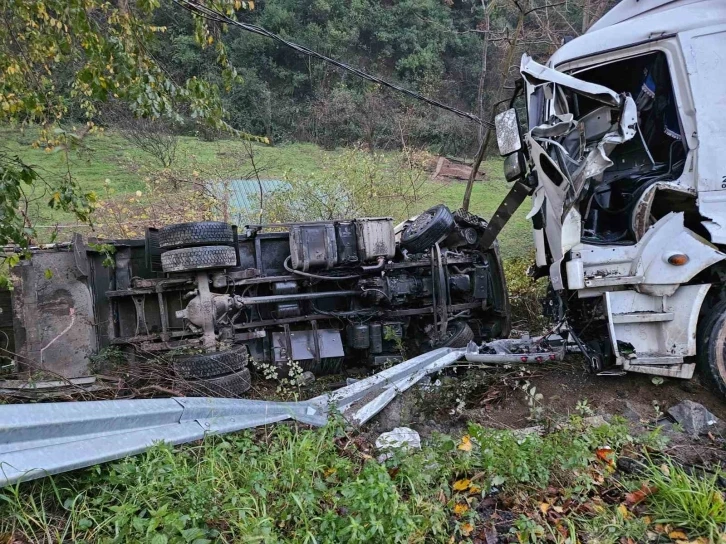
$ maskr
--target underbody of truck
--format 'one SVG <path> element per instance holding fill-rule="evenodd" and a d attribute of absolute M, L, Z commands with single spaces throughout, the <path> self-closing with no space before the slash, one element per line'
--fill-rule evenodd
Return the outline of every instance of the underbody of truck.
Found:
<path fill-rule="evenodd" d="M 4 331 L 14 345 L 16 371 L 28 374 L 43 370 L 69 379 L 89 375 L 89 356 L 108 346 L 172 361 L 171 368 L 184 379 L 205 381 L 211 393 L 238 394 L 250 386 L 248 359 L 287 374 L 292 367 L 317 374 L 339 372 L 345 362 L 381 366 L 436 347 L 464 347 L 472 340 L 481 341 L 508 335 L 509 311 L 503 274 L 497 248 L 480 247 L 485 221 L 462 210 L 453 214 L 441 204 L 394 228 L 391 217 L 236 227 L 222 222 L 184 223 L 147 231 L 145 239 L 84 242 L 78 235 L 69 246 L 37 250 L 13 270 L 15 290 L 5 293 L 5 306 L 12 309 L 13 323 L 4 323 Z"/>

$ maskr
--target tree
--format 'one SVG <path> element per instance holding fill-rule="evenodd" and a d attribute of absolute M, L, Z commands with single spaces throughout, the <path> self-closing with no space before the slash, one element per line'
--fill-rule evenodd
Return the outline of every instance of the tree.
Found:
<path fill-rule="evenodd" d="M 201 18 L 193 19 L 196 46 L 213 52 L 220 76 L 219 84 L 195 76 L 178 80 L 170 76 L 152 53 L 165 38 L 166 27 L 153 24 L 161 8 L 160 0 L 0 0 L 0 123 L 36 124 L 43 129 L 34 145 L 44 147 L 46 151 L 66 153 L 89 132 L 97 129 L 95 122 L 101 104 L 111 99 L 121 101 L 137 117 L 147 119 L 167 118 L 178 123 L 185 118 L 234 131 L 225 121 L 220 88 L 229 89 L 239 79 L 220 37 L 226 28 Z M 96 195 L 84 191 L 74 182 L 71 172 L 61 179 L 46 180 L 19 157 L 0 151 L 0 193 L 4 198 L 0 211 L 0 245 L 15 243 L 27 248 L 34 234 L 32 225 L 19 207 L 25 190 L 34 184 L 44 183 L 50 198 L 48 206 L 71 212 L 81 221 L 90 222 Z M 254 3 L 241 0 L 207 0 L 206 4 L 231 16 Z M 84 126 L 78 131 L 65 129 L 67 123 L 81 120 Z M 185 11 L 177 10 L 178 17 L 190 17 Z M 178 9 L 168 2 L 162 10 Z"/>

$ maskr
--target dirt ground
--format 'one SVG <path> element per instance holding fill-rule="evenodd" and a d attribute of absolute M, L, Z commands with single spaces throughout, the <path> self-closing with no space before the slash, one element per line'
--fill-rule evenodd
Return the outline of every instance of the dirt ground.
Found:
<path fill-rule="evenodd" d="M 468 422 L 475 422 L 488 427 L 507 429 L 522 429 L 546 422 L 560 421 L 573 414 L 583 414 L 583 404 L 588 415 L 600 415 L 607 419 L 617 415 L 629 421 L 635 436 L 659 427 L 668 440 L 668 452 L 688 464 L 726 464 L 726 400 L 712 392 L 699 381 L 698 376 L 691 380 L 666 379 L 660 384 L 653 383 L 652 376 L 632 373 L 621 376 L 595 376 L 584 370 L 580 357 L 572 356 L 562 363 L 528 367 L 530 374 L 521 377 L 492 370 L 471 370 L 465 375 L 438 377 L 446 383 L 439 395 L 434 390 L 423 393 L 415 388 L 397 398 L 370 424 L 365 434 L 372 438 L 395 427 L 408 426 L 419 432 L 424 438 L 435 432 L 455 435 L 464 433 Z M 710 435 L 692 437 L 679 430 L 667 416 L 667 409 L 684 400 L 690 400 L 702 404 L 723 422 L 714 426 Z M 493 379 L 483 392 L 480 388 L 473 397 L 481 401 L 469 399 L 466 407 L 457 406 L 457 388 L 476 372 L 494 373 Z M 537 404 L 541 409 L 539 421 L 534 421 L 526 392 L 520 386 L 525 380 L 543 396 Z M 446 387 L 450 388 L 448 394 L 443 391 Z"/>
<path fill-rule="evenodd" d="M 690 400 L 701 403 L 720 419 L 726 420 L 726 400 L 713 393 L 699 381 L 697 376 L 691 380 L 667 379 L 660 385 L 655 385 L 649 375 L 630 373 L 623 376 L 596 376 L 583 369 L 578 357 L 574 356 L 563 364 L 549 366 L 545 364 L 537 370 L 537 376 L 528 379 L 543 396 L 542 403 L 545 411 L 560 415 L 575 413 L 578 402 L 585 400 L 594 414 L 632 416 L 631 409 L 643 420 L 655 420 L 658 414 L 656 407 L 662 412 L 684 400 Z M 501 402 L 485 409 L 470 411 L 470 415 L 483 423 L 488 421 L 490 426 L 506 428 L 522 428 L 532 425 L 528 418 L 530 411 L 524 394 L 510 394 Z"/>

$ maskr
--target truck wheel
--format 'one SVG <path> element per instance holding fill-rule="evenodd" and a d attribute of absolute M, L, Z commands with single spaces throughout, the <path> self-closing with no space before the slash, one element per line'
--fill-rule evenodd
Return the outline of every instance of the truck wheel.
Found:
<path fill-rule="evenodd" d="M 218 376 L 238 371 L 246 367 L 248 360 L 248 356 L 247 347 L 243 345 L 238 345 L 229 350 L 212 353 L 175 356 L 172 363 L 173 368 L 178 375 L 185 378 L 209 378 L 214 376 Z"/>
<path fill-rule="evenodd" d="M 722 301 L 714 306 L 706 315 L 698 327 L 697 363 L 707 383 L 722 394 L 726 396 L 726 301 Z"/>
<path fill-rule="evenodd" d="M 401 245 L 410 252 L 417 253 L 422 253 L 444 237 L 452 230 L 455 224 L 454 217 L 448 208 L 444 205 L 440 204 L 422 213 L 411 223 L 405 227 L 401 235 Z"/>
<path fill-rule="evenodd" d="M 455 348 L 462 348 L 467 346 L 474 338 L 474 333 L 468 324 L 463 321 L 453 321 L 447 328 L 446 338 L 439 340 L 434 346 L 434 348 L 448 347 Z"/>
<path fill-rule="evenodd" d="M 227 223 L 221 222 L 206 221 L 204 222 L 192 222 L 170 225 L 159 229 L 158 233 L 159 239 L 159 247 L 163 249 L 175 249 L 183 247 L 190 247 L 204 245 L 222 245 L 231 244 L 235 241 L 232 226 Z"/>
<path fill-rule="evenodd" d="M 224 397 L 236 397 L 244 393 L 250 389 L 251 385 L 251 374 L 248 368 L 241 369 L 241 371 L 226 375 L 208 379 L 201 379 L 194 382 L 195 386 L 195 390 L 205 395 Z"/>
<path fill-rule="evenodd" d="M 218 268 L 227 268 L 236 266 L 237 262 L 236 248 L 228 246 L 203 246 L 178 249 L 167 251 L 161 254 L 162 268 L 164 272 L 180 272 Z"/>

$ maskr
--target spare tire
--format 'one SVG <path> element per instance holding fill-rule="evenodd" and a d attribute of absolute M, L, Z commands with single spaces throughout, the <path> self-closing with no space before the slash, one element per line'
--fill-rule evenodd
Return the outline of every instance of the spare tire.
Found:
<path fill-rule="evenodd" d="M 448 235 L 455 226 L 454 216 L 445 205 L 440 204 L 422 213 L 408 225 L 404 229 L 401 235 L 401 245 L 410 252 L 417 253 L 423 252 Z"/>
<path fill-rule="evenodd" d="M 180 272 L 219 268 L 228 268 L 236 266 L 237 262 L 237 256 L 235 247 L 225 246 L 202 246 L 198 247 L 183 248 L 167 251 L 161 254 L 161 258 L 162 268 L 164 272 Z"/>
<path fill-rule="evenodd" d="M 449 324 L 447 328 L 446 337 L 433 344 L 435 348 L 447 347 L 456 348 L 462 348 L 467 346 L 474 338 L 474 334 L 471 328 L 465 321 L 457 320 Z"/>
<path fill-rule="evenodd" d="M 223 222 L 206 221 L 204 222 L 192 222 L 176 224 L 160 228 L 158 232 L 159 240 L 159 247 L 163 249 L 173 249 L 206 245 L 225 245 L 234 243 L 234 233 L 231 225 Z"/>
<path fill-rule="evenodd" d="M 175 356 L 172 363 L 173 368 L 178 375 L 185 378 L 207 378 L 236 372 L 246 367 L 248 360 L 248 354 L 247 347 L 243 345 L 238 345 L 228 350 L 218 352 Z"/>
<path fill-rule="evenodd" d="M 209 379 L 200 379 L 193 382 L 195 391 L 208 396 L 229 397 L 236 397 L 241 395 L 250 389 L 251 385 L 251 376 L 249 368 L 245 368 L 240 371 L 230 374 Z"/>

